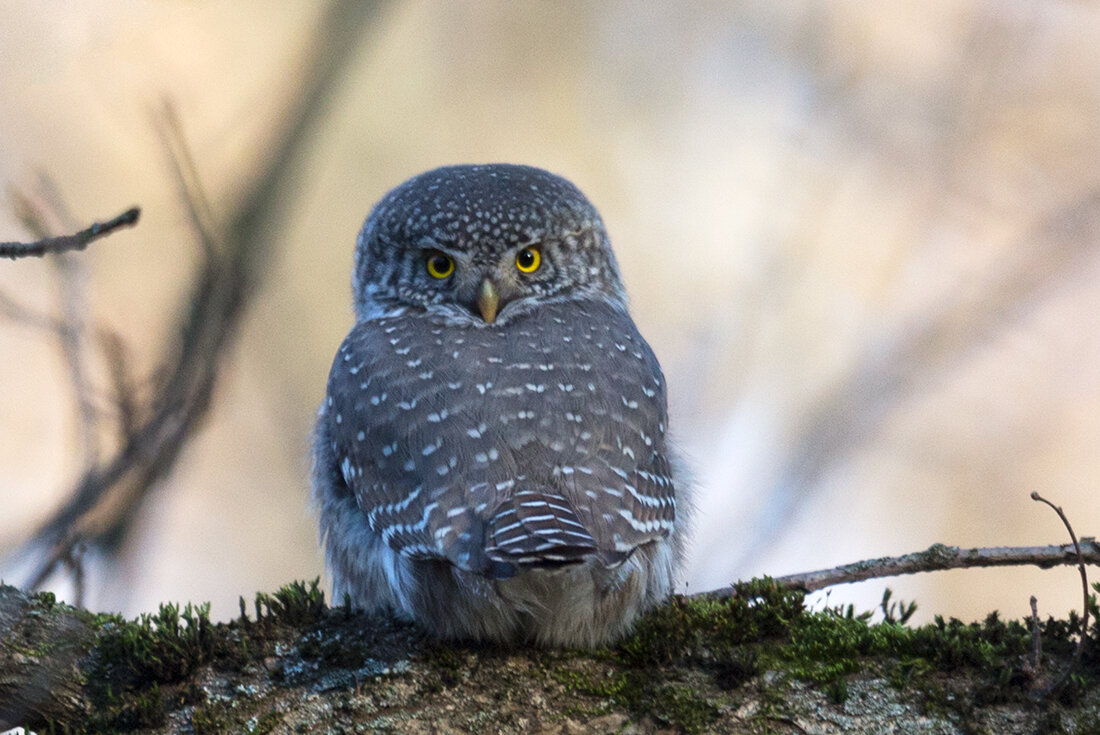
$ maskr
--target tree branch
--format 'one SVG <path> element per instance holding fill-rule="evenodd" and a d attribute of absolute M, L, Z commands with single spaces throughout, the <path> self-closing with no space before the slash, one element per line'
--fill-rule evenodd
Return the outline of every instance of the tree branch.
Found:
<path fill-rule="evenodd" d="M 844 732 L 852 735 L 893 732 L 1096 732 L 1100 678 L 1092 665 L 1079 671 L 1073 696 L 1039 709 L 1028 696 L 1031 691 L 1025 625 L 1011 621 L 905 629 L 895 623 L 805 609 L 799 594 L 779 593 L 769 584 L 751 585 L 766 596 L 712 605 L 678 599 L 652 612 L 620 646 L 592 651 L 431 641 L 413 626 L 386 616 L 371 616 L 347 607 L 327 608 L 316 586 L 294 583 L 271 595 L 257 595 L 255 617 L 245 614 L 225 624 L 212 622 L 205 607 L 167 605 L 134 621 L 92 614 L 0 584 L 0 731 L 16 725 L 39 732 L 141 732 L 150 735 L 185 732 L 341 732 L 370 725 L 410 732 L 526 731 L 667 733 L 672 732 Z M 1066 620 L 1037 625 L 1051 642 L 1043 661 L 1053 668 L 1068 662 Z"/>
<path fill-rule="evenodd" d="M 0 242 L 0 257 L 15 259 L 25 257 L 41 257 L 47 253 L 58 253 L 76 250 L 83 250 L 90 243 L 122 228 L 132 226 L 139 220 L 140 208 L 133 207 L 121 214 L 105 222 L 97 223 L 72 235 L 46 238 L 29 243 L 11 242 Z"/>
<path fill-rule="evenodd" d="M 55 332 L 68 370 L 75 404 L 77 429 L 82 448 L 82 470 L 94 467 L 99 458 L 99 413 L 92 399 L 93 388 L 90 355 L 90 331 L 87 286 L 88 276 L 87 261 L 74 252 L 57 253 L 51 261 L 58 278 L 58 293 L 62 328 Z M 73 216 L 54 181 L 44 173 L 39 173 L 32 192 L 13 187 L 10 192 L 17 217 L 34 237 L 40 240 L 78 229 L 79 221 Z"/>
<path fill-rule="evenodd" d="M 34 552 L 38 558 L 28 576 L 28 587 L 37 588 L 70 556 L 73 546 L 83 540 L 93 547 L 114 550 L 125 537 L 151 488 L 172 470 L 181 451 L 208 412 L 223 358 L 234 342 L 240 322 L 277 238 L 272 231 L 293 172 L 345 69 L 365 36 L 363 32 L 381 9 L 381 4 L 347 0 L 334 0 L 324 9 L 288 96 L 288 108 L 272 138 L 269 154 L 248 182 L 237 188 L 246 192 L 223 220 L 214 220 L 175 114 L 167 105 L 158 125 L 168 151 L 172 169 L 204 256 L 157 373 L 163 377 L 149 398 L 141 402 L 128 393 L 128 370 L 116 360 L 111 365 L 123 429 L 119 447 L 84 473 L 67 499 L 15 553 L 21 556 Z M 104 224 L 96 226 L 93 237 L 102 236 Z"/>
<path fill-rule="evenodd" d="M 1042 496 L 1037 492 L 1031 492 L 1031 498 L 1036 501 L 1044 503 L 1054 510 L 1062 521 L 1070 536 L 1075 552 L 1082 583 L 1083 597 L 1083 606 L 1081 630 L 1073 658 L 1061 677 L 1046 690 L 1043 694 L 1060 691 L 1067 682 L 1074 669 L 1079 665 L 1088 633 L 1089 613 L 1089 593 L 1088 580 L 1084 556 L 1074 530 L 1062 508 L 1056 505 Z"/>
<path fill-rule="evenodd" d="M 832 568 L 774 578 L 776 582 L 786 587 L 812 592 L 830 586 L 879 578 L 953 569 L 968 568 L 1033 565 L 1043 568 L 1086 563 L 1100 566 L 1100 546 L 1093 537 L 1080 538 L 1080 557 L 1074 544 L 1031 547 L 992 547 L 966 548 L 936 544 L 923 551 L 895 557 L 885 557 L 861 561 Z M 732 586 L 696 594 L 691 597 L 727 598 L 732 594 Z"/>

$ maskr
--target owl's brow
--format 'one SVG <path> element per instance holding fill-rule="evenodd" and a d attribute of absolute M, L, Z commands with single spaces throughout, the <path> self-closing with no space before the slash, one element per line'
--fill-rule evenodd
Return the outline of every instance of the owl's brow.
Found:
<path fill-rule="evenodd" d="M 507 248 L 506 252 L 517 250 L 536 245 L 543 245 L 547 243 L 560 242 L 572 237 L 579 237 L 602 229 L 598 224 L 591 224 L 560 232 L 542 233 L 527 240 L 518 242 Z M 424 235 L 415 243 L 415 247 L 423 252 L 438 251 L 453 257 L 457 257 L 467 254 L 466 250 Z M 395 240 L 387 239 L 386 244 L 390 245 L 397 244 Z"/>

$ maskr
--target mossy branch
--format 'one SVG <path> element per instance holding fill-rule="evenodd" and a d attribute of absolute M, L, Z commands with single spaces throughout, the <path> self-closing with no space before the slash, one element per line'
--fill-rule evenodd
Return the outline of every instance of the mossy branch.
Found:
<path fill-rule="evenodd" d="M 34 596 L 0 584 L 0 729 L 17 726 L 67 735 L 126 732 L 169 733 L 389 731 L 412 732 L 802 732 L 841 731 L 1093 732 L 1100 721 L 1100 625 L 1083 632 L 1080 618 L 1010 621 L 992 613 L 980 624 L 940 619 L 916 628 L 901 622 L 912 608 L 883 599 L 881 622 L 848 609 L 807 610 L 803 593 L 764 579 L 737 584 L 736 594 L 720 599 L 673 598 L 641 619 L 632 634 L 613 648 L 579 651 L 429 642 L 409 624 L 326 606 L 317 584 L 294 583 L 275 593 L 256 596 L 256 612 L 224 623 L 212 622 L 206 605 L 162 605 L 159 612 L 128 621 L 114 615 L 97 615 L 56 602 L 48 592 Z M 1047 683 L 1031 657 L 1033 630 L 1043 638 L 1043 668 L 1058 669 L 1073 659 L 1073 636 L 1085 635 L 1090 640 L 1079 671 L 1057 695 L 1037 699 L 1032 694 Z"/>

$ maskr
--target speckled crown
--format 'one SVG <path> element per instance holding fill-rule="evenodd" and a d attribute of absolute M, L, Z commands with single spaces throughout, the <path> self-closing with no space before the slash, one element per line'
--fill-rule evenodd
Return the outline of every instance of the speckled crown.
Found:
<path fill-rule="evenodd" d="M 564 178 L 535 167 L 510 164 L 443 166 L 415 176 L 390 191 L 377 203 L 366 220 L 360 238 L 373 253 L 395 239 L 414 242 L 426 237 L 439 242 L 464 242 L 467 246 L 483 239 L 502 240 L 510 244 L 539 240 L 551 233 L 576 231 L 604 226 L 593 205 L 576 186 Z"/>

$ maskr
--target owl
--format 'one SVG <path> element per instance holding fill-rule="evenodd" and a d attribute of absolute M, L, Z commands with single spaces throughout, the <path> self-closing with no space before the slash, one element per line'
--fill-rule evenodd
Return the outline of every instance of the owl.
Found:
<path fill-rule="evenodd" d="M 334 601 L 413 620 L 436 637 L 583 647 L 607 644 L 626 632 L 642 611 L 668 596 L 680 561 L 687 503 L 667 440 L 666 388 L 658 361 L 629 316 L 626 295 L 602 220 L 589 200 L 571 182 L 535 167 L 497 164 L 444 167 L 418 175 L 389 192 L 372 209 L 357 240 L 352 283 L 356 322 L 335 356 L 314 435 L 314 495 Z"/>

